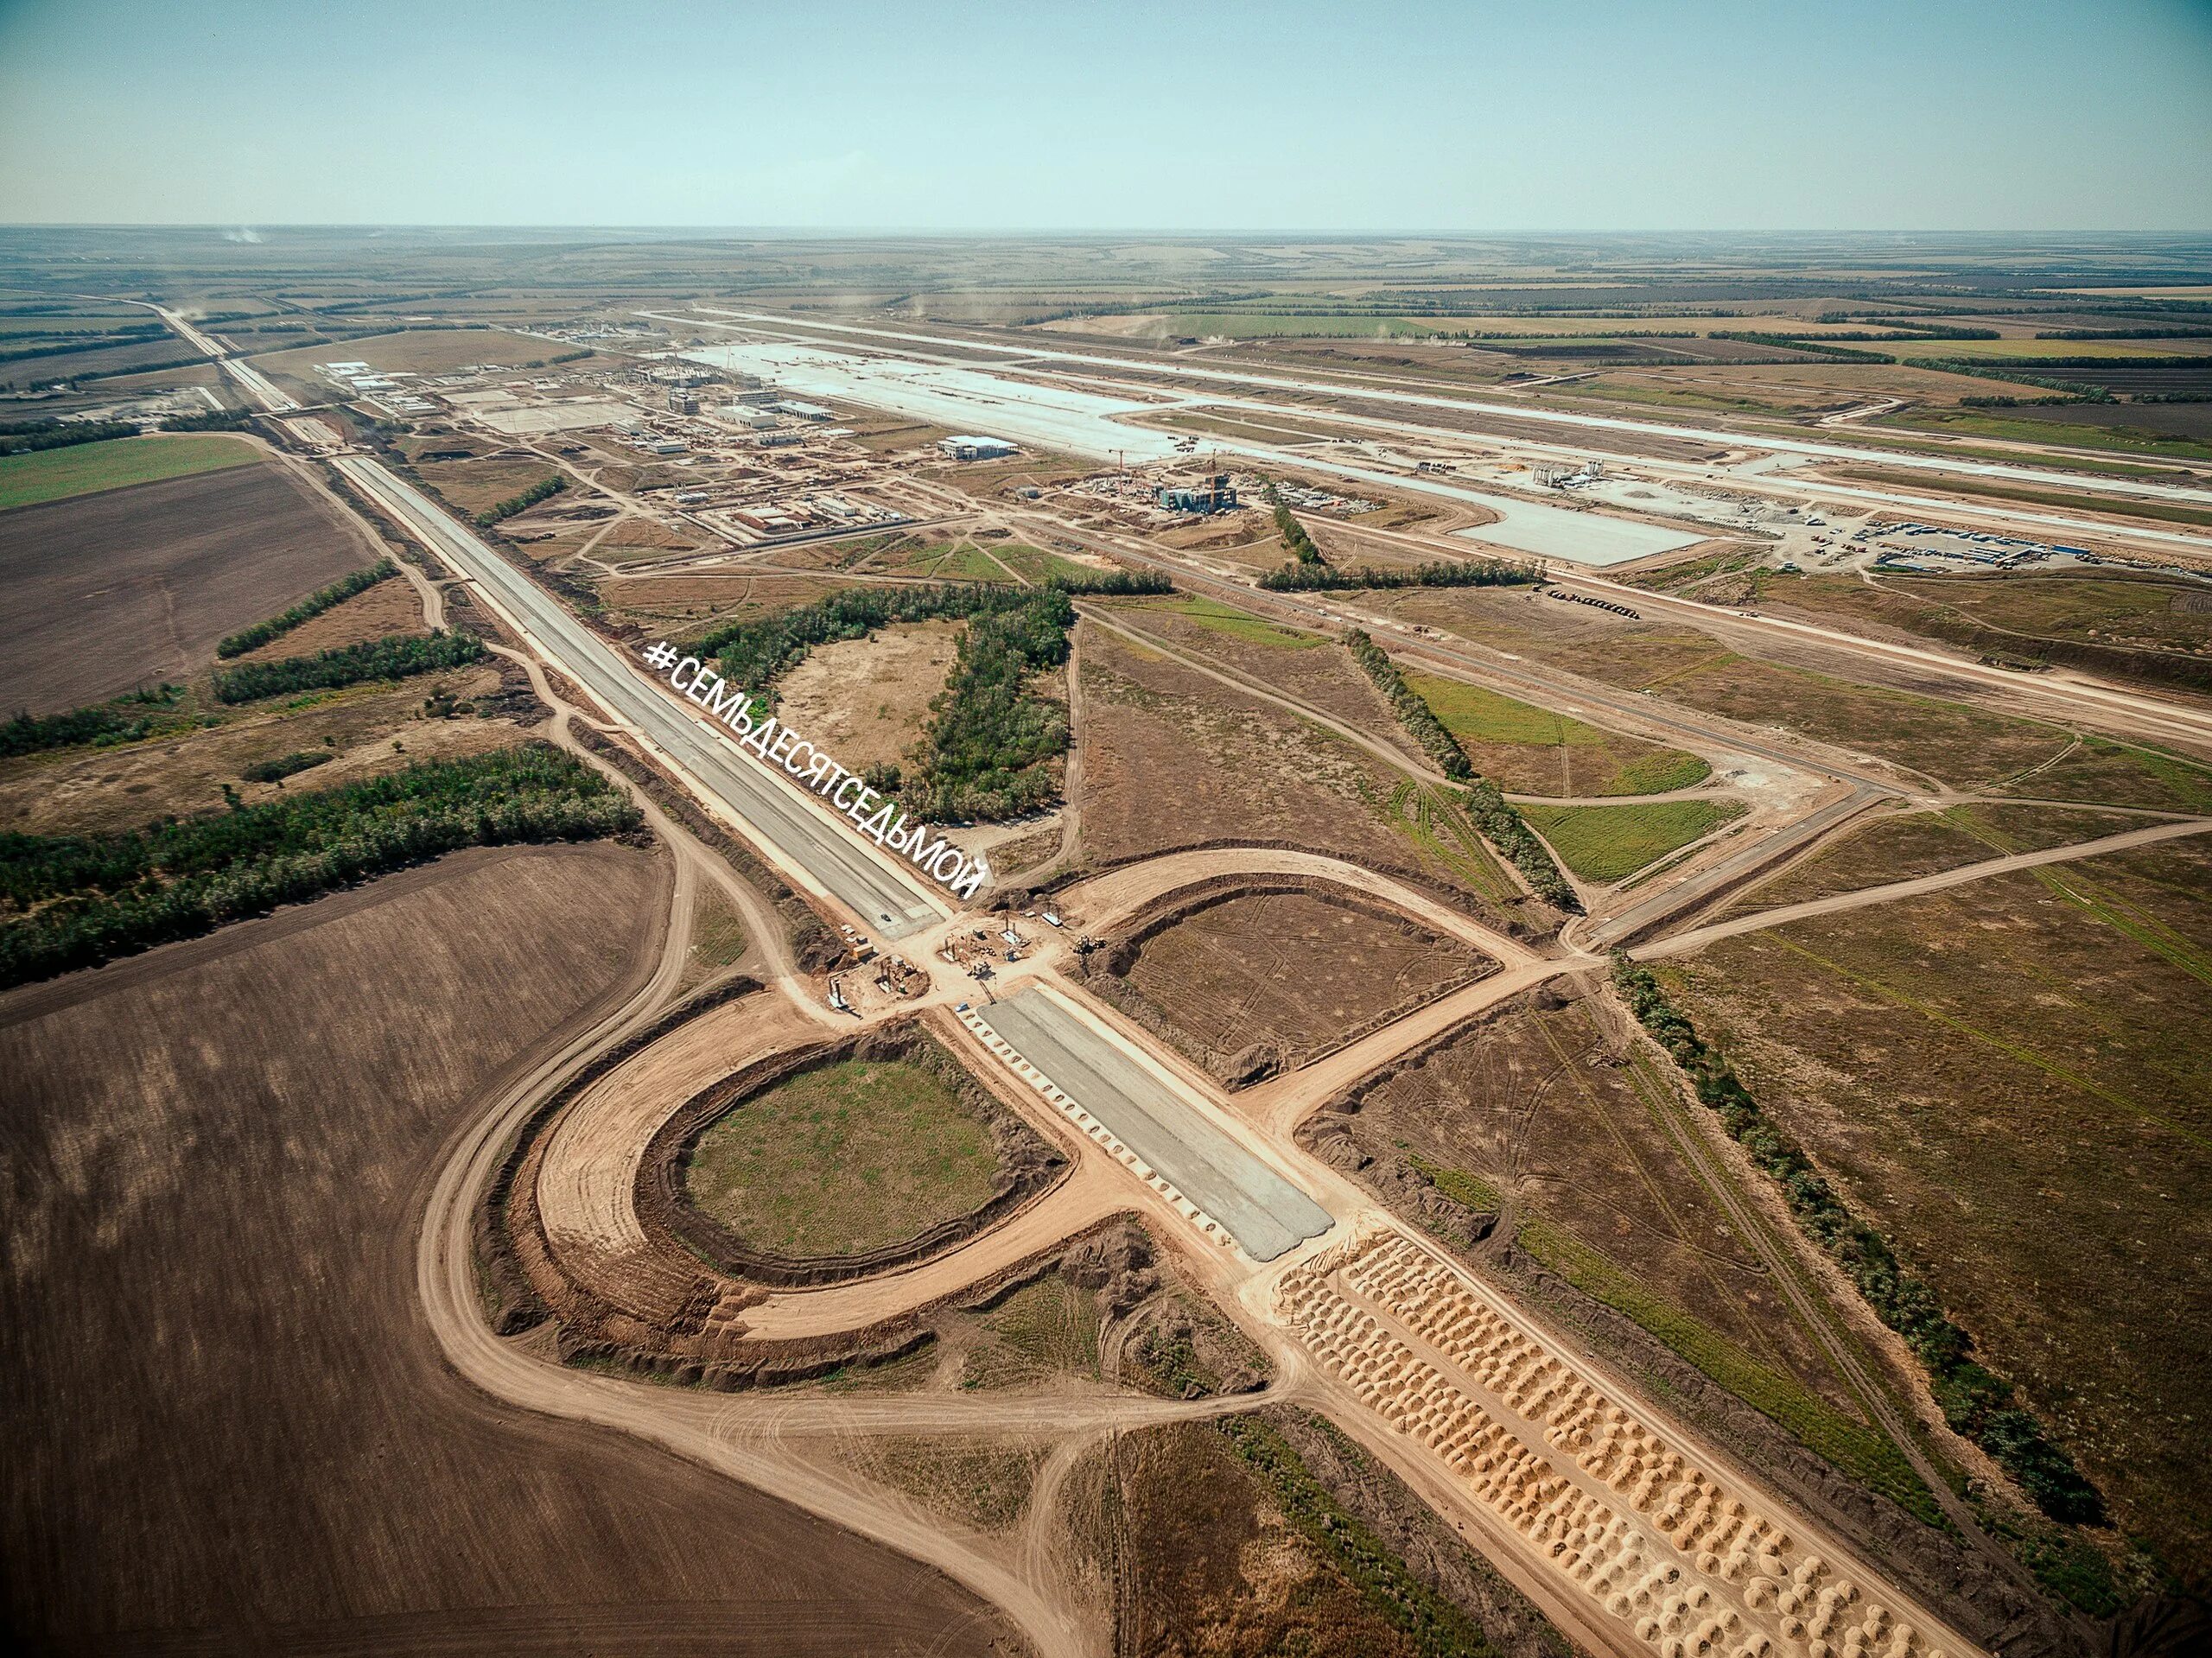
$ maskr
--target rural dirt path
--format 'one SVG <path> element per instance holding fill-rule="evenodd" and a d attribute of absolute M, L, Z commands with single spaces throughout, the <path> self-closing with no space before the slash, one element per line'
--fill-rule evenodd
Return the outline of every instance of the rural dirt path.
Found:
<path fill-rule="evenodd" d="M 1694 928 L 1631 948 L 1629 953 L 1641 960 L 1656 960 L 1688 953 L 1723 939 L 1815 917 L 1916 897 L 2012 872 L 2088 858 L 2176 838 L 2212 832 L 2212 818 L 2164 822 L 2096 840 L 1983 861 L 1933 874 L 1780 907 Z"/>

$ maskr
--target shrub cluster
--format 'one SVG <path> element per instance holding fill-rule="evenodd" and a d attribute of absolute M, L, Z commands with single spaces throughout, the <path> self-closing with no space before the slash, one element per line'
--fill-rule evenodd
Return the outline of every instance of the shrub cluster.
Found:
<path fill-rule="evenodd" d="M 1389 702 L 1402 724 L 1448 778 L 1463 784 L 1474 781 L 1478 774 L 1459 744 L 1419 694 L 1408 685 L 1389 657 L 1363 629 L 1352 628 L 1343 638 L 1348 651 Z"/>
<path fill-rule="evenodd" d="M 245 664 L 215 674 L 214 694 L 219 702 L 235 704 L 288 692 L 334 688 L 376 680 L 393 679 L 455 668 L 481 660 L 486 654 L 481 640 L 472 633 L 437 632 L 427 634 L 397 635 L 299 657 Z"/>
<path fill-rule="evenodd" d="M 173 710 L 182 688 L 165 683 L 155 689 L 137 691 L 106 703 L 82 707 L 48 716 L 35 716 L 23 710 L 0 727 L 0 759 L 82 744 L 106 746 L 142 739 L 186 723 Z"/>
<path fill-rule="evenodd" d="M 1971 1337 L 1947 1318 L 1933 1289 L 1901 1266 L 1886 1238 L 1849 1210 L 1800 1147 L 1767 1117 L 1723 1058 L 1700 1038 L 1690 1020 L 1668 1001 L 1654 975 L 1618 952 L 1613 959 L 1613 981 L 1637 1019 L 1685 1071 L 1699 1100 L 1717 1114 L 1726 1129 L 1777 1184 L 1800 1228 L 1838 1261 L 1881 1319 L 1901 1335 L 1929 1374 L 1932 1392 L 1950 1427 L 1983 1446 L 2050 1518 L 2070 1523 L 2098 1524 L 2106 1517 L 2101 1496 L 2063 1449 L 2050 1441 L 2035 1417 L 2018 1406 L 2014 1384 L 1973 1359 Z"/>
<path fill-rule="evenodd" d="M 217 645 L 217 657 L 227 659 L 240 656 L 275 639 L 322 613 L 397 574 L 397 566 L 387 556 L 371 566 L 357 570 L 320 589 L 284 612 L 222 639 Z"/>
<path fill-rule="evenodd" d="M 1321 563 L 1299 563 L 1268 571 L 1260 577 L 1258 586 L 1270 591 L 1293 591 L 1530 585 L 1546 579 L 1542 566 L 1494 559 L 1434 561 L 1403 569 L 1378 567 L 1338 568 Z"/>
<path fill-rule="evenodd" d="M 516 495 L 502 500 L 476 516 L 475 521 L 480 527 L 489 527 L 514 516 L 566 489 L 569 483 L 564 476 L 554 473 Z"/>
<path fill-rule="evenodd" d="M 1465 793 L 1469 812 L 1479 830 L 1516 868 L 1536 895 L 1566 913 L 1580 913 L 1582 906 L 1573 889 L 1542 842 L 1492 780 L 1478 777 Z"/>
<path fill-rule="evenodd" d="M 276 783 L 335 758 L 334 753 L 327 750 L 298 751 L 283 756 L 256 763 L 245 768 L 241 774 L 245 780 L 259 783 Z"/>
<path fill-rule="evenodd" d="M 594 838 L 632 829 L 641 819 L 636 807 L 598 773 L 545 743 L 534 743 L 457 760 L 424 763 L 349 785 L 107 836 L 45 836 L 0 832 L 0 985 L 16 985 L 144 950 L 467 846 Z"/>

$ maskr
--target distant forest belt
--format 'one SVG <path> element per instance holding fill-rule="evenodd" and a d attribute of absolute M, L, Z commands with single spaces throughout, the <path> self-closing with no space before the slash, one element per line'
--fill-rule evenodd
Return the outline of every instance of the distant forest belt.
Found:
<path fill-rule="evenodd" d="M 1923 492 L 1934 488 L 1950 493 L 1983 497 L 2103 514 L 2212 526 L 2212 510 L 2154 502 L 2040 491 L 1999 483 L 1947 478 L 1935 484 L 1923 475 L 1897 473 L 1876 468 L 1847 467 L 1838 468 L 1832 475 L 1844 480 Z"/>

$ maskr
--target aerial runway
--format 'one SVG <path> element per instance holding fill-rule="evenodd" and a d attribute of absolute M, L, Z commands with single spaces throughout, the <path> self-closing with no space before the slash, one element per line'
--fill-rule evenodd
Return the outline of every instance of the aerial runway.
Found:
<path fill-rule="evenodd" d="M 429 538 L 442 555 L 489 591 L 498 604 L 552 650 L 556 662 L 619 718 L 636 727 L 741 818 L 756 841 L 773 847 L 807 872 L 819 887 L 891 940 L 904 937 L 949 916 L 952 909 L 888 861 L 871 856 L 855 836 L 702 722 L 690 718 L 636 673 L 620 656 L 519 569 L 465 531 L 423 493 L 372 461 L 346 455 L 334 463 L 353 484 Z"/>
<path fill-rule="evenodd" d="M 1271 1261 L 1334 1224 L 1327 1211 L 1205 1117 L 1099 1026 L 1044 990 L 1032 988 L 976 1011 L 977 1017 L 1061 1091 L 1074 1099 L 1135 1154 L 1224 1229 L 1257 1261 Z"/>

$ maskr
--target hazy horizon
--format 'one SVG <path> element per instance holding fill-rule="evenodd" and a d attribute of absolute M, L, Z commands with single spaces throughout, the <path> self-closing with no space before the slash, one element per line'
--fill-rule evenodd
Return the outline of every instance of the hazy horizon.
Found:
<path fill-rule="evenodd" d="M 2212 8 L 2192 0 L 2138 0 L 2094 12 L 2060 4 L 1873 1 L 1815 14 L 1737 2 L 1667 10 L 1599 2 L 1564 19 L 1492 4 L 1191 9 L 1145 3 L 1101 11 L 982 4 L 931 16 L 874 4 L 785 11 L 672 3 L 645 14 L 569 3 L 434 8 L 410 0 L 365 11 L 218 0 L 188 10 L 135 0 L 0 0 L 0 222 L 52 226 L 642 227 L 809 234 L 1515 235 L 1633 233 L 1949 235 L 2193 234 L 2212 222 Z"/>

